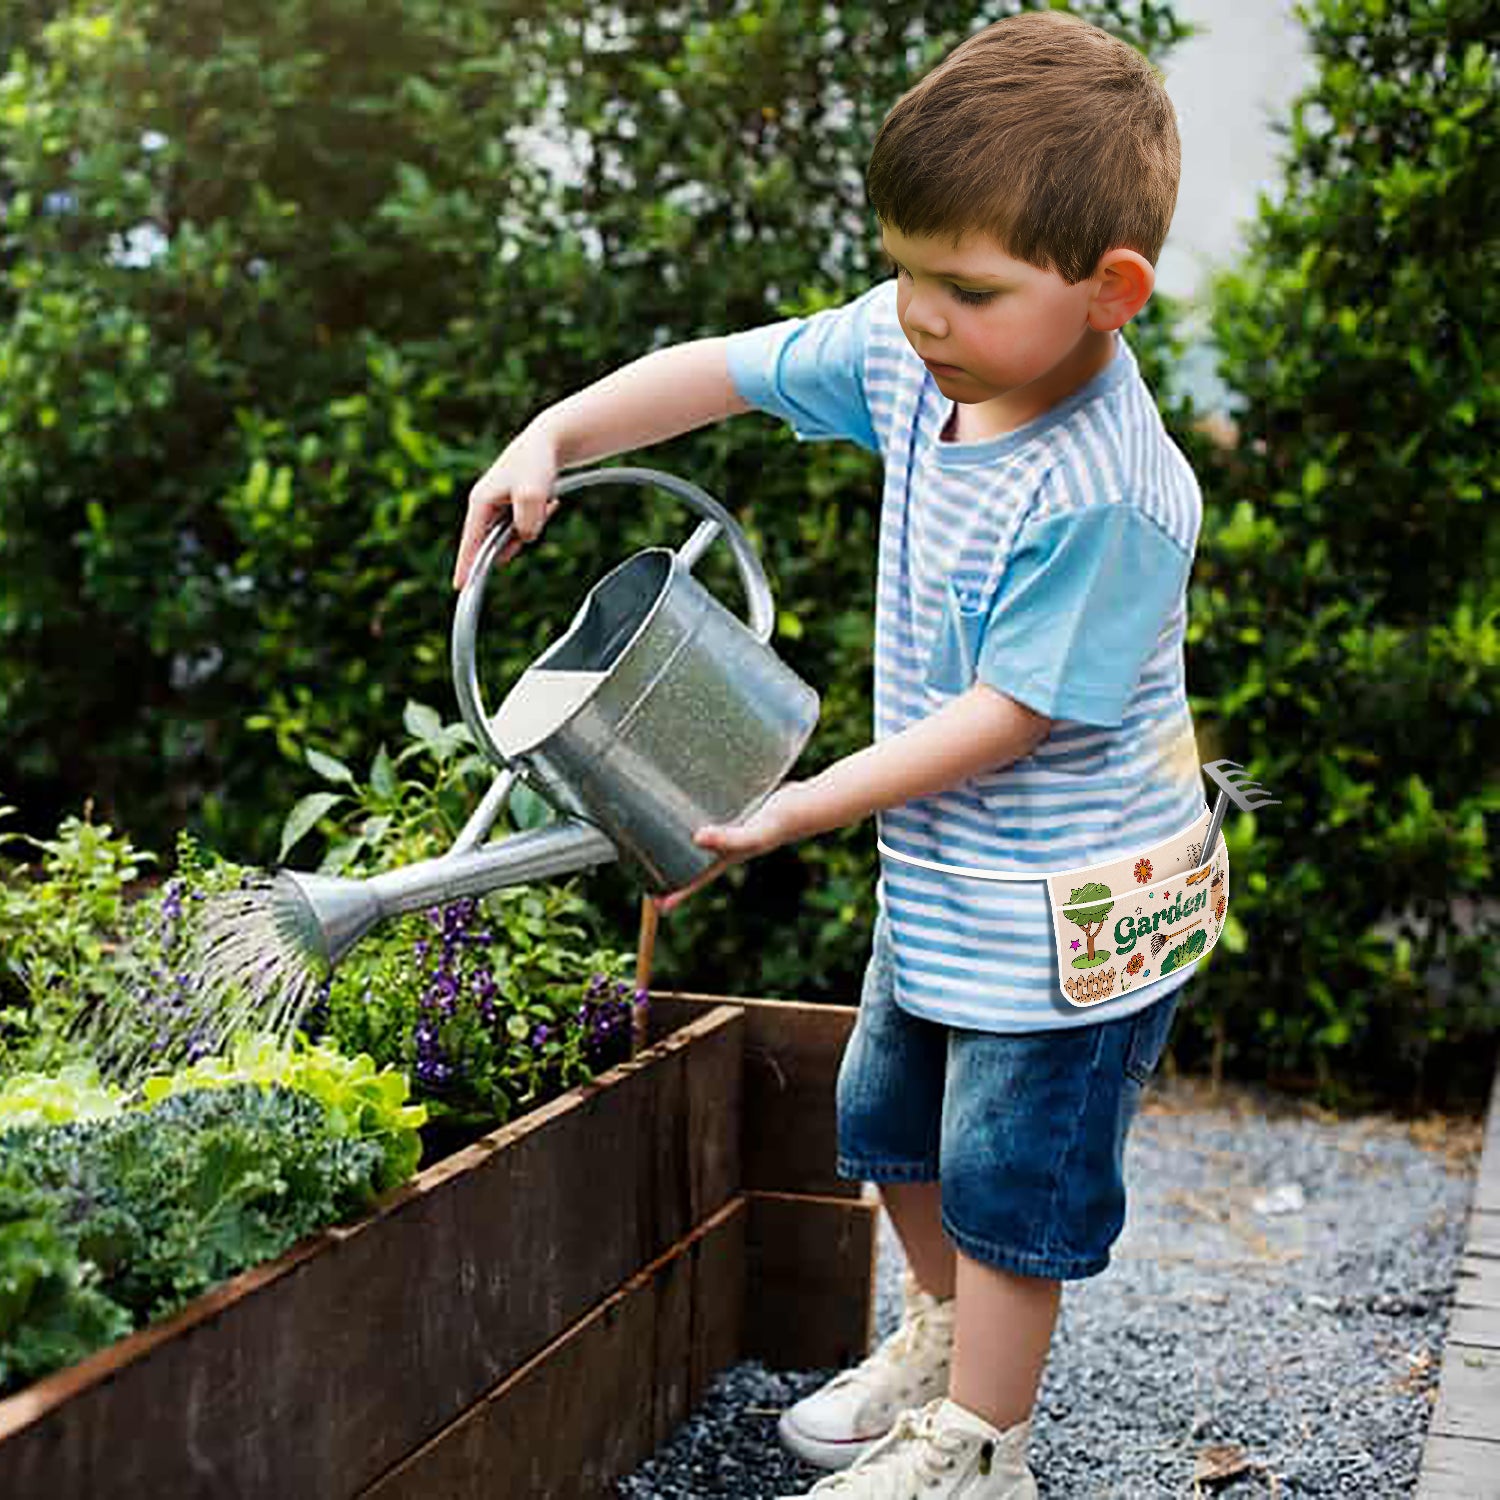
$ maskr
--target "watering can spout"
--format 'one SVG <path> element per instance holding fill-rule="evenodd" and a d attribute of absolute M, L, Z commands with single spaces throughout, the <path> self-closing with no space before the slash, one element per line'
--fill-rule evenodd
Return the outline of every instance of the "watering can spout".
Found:
<path fill-rule="evenodd" d="M 569 821 L 527 831 L 469 852 L 451 853 L 389 871 L 366 880 L 281 871 L 274 882 L 275 921 L 279 932 L 295 949 L 332 969 L 370 928 L 388 917 L 518 884 L 553 878 L 616 860 L 617 847 L 599 830 L 583 822 Z"/>

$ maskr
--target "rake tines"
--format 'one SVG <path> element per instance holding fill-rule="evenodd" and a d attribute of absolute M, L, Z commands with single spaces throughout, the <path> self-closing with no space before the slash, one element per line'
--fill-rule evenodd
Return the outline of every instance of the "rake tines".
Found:
<path fill-rule="evenodd" d="M 1203 769 L 1220 789 L 1203 848 L 1203 858 L 1207 861 L 1213 858 L 1223 820 L 1231 801 L 1243 811 L 1253 811 L 1268 805 L 1280 805 L 1279 799 L 1275 799 L 1237 763 L 1227 759 L 1204 764 Z"/>

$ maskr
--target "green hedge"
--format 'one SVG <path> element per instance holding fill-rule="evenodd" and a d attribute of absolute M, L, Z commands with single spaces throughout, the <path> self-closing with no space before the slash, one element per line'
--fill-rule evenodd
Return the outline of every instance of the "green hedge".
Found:
<path fill-rule="evenodd" d="M 1500 798 L 1495 717 L 1500 673 L 1500 527 L 1497 523 L 1494 369 L 1500 361 L 1500 140 L 1493 14 L 1479 5 L 1318 0 L 1303 13 L 1318 75 L 1293 110 L 1281 190 L 1262 206 L 1241 266 L 1220 281 L 1213 323 L 1224 379 L 1240 402 L 1238 448 L 1205 472 L 1210 508 L 1192 590 L 1189 677 L 1215 749 L 1251 765 L 1284 804 L 1257 819 L 1253 840 L 1230 829 L 1237 915 L 1251 937 L 1247 953 L 1214 965 L 1209 998 L 1194 1021 L 1236 1071 L 1310 1077 L 1328 1097 L 1372 1087 L 1403 1103 L 1421 1097 L 1485 1097 L 1500 1014 L 1493 845 Z"/>

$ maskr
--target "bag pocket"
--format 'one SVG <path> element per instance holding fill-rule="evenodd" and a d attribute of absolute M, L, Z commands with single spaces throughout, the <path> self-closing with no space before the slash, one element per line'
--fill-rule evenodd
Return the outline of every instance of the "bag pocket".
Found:
<path fill-rule="evenodd" d="M 1170 840 L 1113 861 L 1048 876 L 1060 993 L 1074 1007 L 1088 1008 L 1162 980 L 1193 965 L 1211 950 L 1222 931 L 1228 904 L 1228 856 L 1222 834 L 1212 859 L 1201 863 L 1196 859 L 1211 816 L 1207 809 L 1199 820 Z"/>

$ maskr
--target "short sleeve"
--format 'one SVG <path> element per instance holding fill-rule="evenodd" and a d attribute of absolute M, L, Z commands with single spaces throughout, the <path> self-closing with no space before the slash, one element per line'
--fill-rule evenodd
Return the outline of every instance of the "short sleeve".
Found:
<path fill-rule="evenodd" d="M 1116 727 L 1168 620 L 1182 600 L 1191 566 L 1191 556 L 1138 509 L 1124 502 L 1081 507 L 1022 528 L 977 643 L 974 676 L 1046 717 Z"/>
<path fill-rule="evenodd" d="M 742 398 L 752 406 L 785 420 L 802 439 L 849 439 L 872 451 L 880 450 L 865 389 L 865 353 L 875 298 L 886 288 L 877 287 L 844 306 L 730 335 L 726 341 L 730 377 Z"/>

